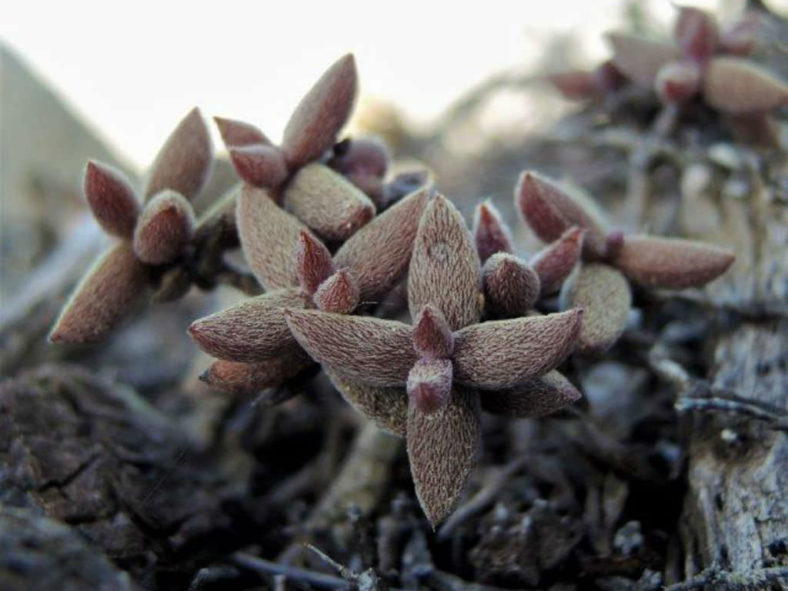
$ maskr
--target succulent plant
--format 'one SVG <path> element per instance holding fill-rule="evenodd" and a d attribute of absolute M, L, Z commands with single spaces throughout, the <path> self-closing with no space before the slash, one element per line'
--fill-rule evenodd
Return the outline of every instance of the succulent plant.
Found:
<path fill-rule="evenodd" d="M 83 189 L 86 200 L 95 218 L 104 231 L 118 241 L 99 259 L 73 292 L 50 334 L 50 341 L 58 343 L 75 343 L 100 341 L 132 311 L 163 266 L 174 265 L 186 251 L 195 233 L 195 215 L 191 202 L 201 190 L 209 175 L 213 157 L 209 135 L 199 110 L 194 108 L 179 124 L 169 137 L 155 159 L 142 192 L 145 202 L 143 207 L 128 178 L 120 171 L 108 165 L 90 161 L 85 168 Z"/>
<path fill-rule="evenodd" d="M 609 33 L 608 38 L 613 49 L 613 57 L 592 72 L 574 71 L 555 74 L 547 77 L 567 98 L 583 100 L 605 95 L 617 90 L 628 81 L 639 87 L 655 90 L 661 101 L 668 104 L 679 104 L 700 96 L 707 105 L 728 116 L 735 129 L 745 122 L 747 127 L 768 125 L 771 120 L 769 113 L 781 105 L 788 104 L 788 84 L 748 58 L 755 46 L 758 23 L 756 14 L 748 13 L 727 28 L 721 29 L 712 14 L 697 8 L 684 6 L 679 9 L 671 41 L 654 40 L 627 33 Z"/>
<path fill-rule="evenodd" d="M 428 189 L 418 190 L 389 209 L 356 233 L 332 256 L 324 244 L 291 214 L 280 208 L 262 190 L 246 185 L 242 191 L 253 195 L 239 203 L 239 215 L 242 210 L 249 231 L 243 244 L 248 263 L 266 293 L 194 322 L 188 332 L 201 348 L 219 359 L 203 378 L 217 387 L 248 393 L 275 385 L 304 369 L 305 365 L 297 362 L 289 364 L 283 361 L 292 358 L 302 359 L 303 355 L 285 323 L 284 312 L 285 308 L 314 308 L 348 315 L 365 303 L 373 302 L 387 294 L 406 272 L 419 219 L 428 199 Z M 275 359 L 283 359 L 281 364 L 271 363 Z M 240 364 L 248 364 L 247 373 Z M 255 379 L 247 378 L 253 372 Z"/>
<path fill-rule="evenodd" d="M 384 429 L 405 437 L 417 495 L 432 525 L 438 524 L 452 509 L 470 472 L 477 451 L 481 408 L 512 416 L 531 416 L 549 413 L 575 401 L 580 395 L 565 378 L 553 370 L 570 353 L 582 322 L 583 310 L 576 309 L 562 313 L 480 323 L 483 305 L 480 261 L 472 237 L 457 209 L 440 194 L 430 202 L 418 226 L 408 277 L 408 303 L 415 325 L 410 326 L 399 321 L 343 315 L 324 311 L 290 308 L 285 311 L 288 326 L 305 351 L 322 365 L 346 400 Z"/>
<path fill-rule="evenodd" d="M 585 231 L 582 249 L 582 264 L 563 286 L 561 295 L 565 307 L 582 306 L 586 313 L 578 341 L 578 350 L 585 352 L 602 352 L 614 344 L 625 328 L 631 304 L 630 281 L 649 288 L 681 289 L 702 286 L 724 273 L 734 260 L 734 254 L 724 249 L 696 241 L 645 235 L 625 234 L 609 229 L 607 220 L 594 201 L 580 189 L 565 187 L 535 172 L 525 171 L 521 176 L 514 195 L 516 205 L 524 220 L 540 239 L 550 242 L 576 227 Z"/>

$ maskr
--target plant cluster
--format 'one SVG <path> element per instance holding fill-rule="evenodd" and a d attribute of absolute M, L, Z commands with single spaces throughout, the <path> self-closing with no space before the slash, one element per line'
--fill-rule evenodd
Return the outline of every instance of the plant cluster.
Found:
<path fill-rule="evenodd" d="M 759 18 L 756 13 L 747 13 L 727 27 L 721 27 L 712 14 L 694 7 L 680 7 L 674 26 L 672 40 L 652 39 L 633 34 L 613 32 L 607 36 L 614 53 L 612 57 L 592 71 L 571 71 L 553 74 L 547 78 L 569 99 L 580 100 L 603 98 L 629 86 L 653 90 L 663 104 L 676 106 L 698 100 L 728 118 L 735 130 L 749 130 L 751 135 L 765 134 L 773 126 L 772 111 L 788 102 L 788 85 L 750 58 L 756 46 Z"/>
<path fill-rule="evenodd" d="M 192 323 L 188 333 L 200 347 L 216 359 L 203 378 L 217 388 L 249 394 L 275 386 L 319 366 L 353 408 L 384 429 L 405 438 L 417 496 L 433 526 L 446 517 L 458 499 L 479 449 L 481 410 L 511 417 L 543 416 L 570 405 L 582 395 L 557 369 L 570 353 L 600 353 L 614 344 L 625 328 L 631 302 L 629 283 L 674 289 L 703 285 L 722 274 L 733 261 L 733 253 L 697 242 L 614 232 L 588 196 L 532 172 L 524 172 L 515 191 L 515 203 L 525 221 L 547 247 L 526 260 L 517 256 L 509 230 L 491 202 L 479 204 L 471 230 L 453 203 L 430 187 L 423 172 L 387 178 L 390 156 L 378 140 L 337 139 L 354 106 L 357 80 L 352 55 L 333 64 L 296 107 L 279 147 L 252 125 L 228 119 L 216 120 L 242 185 L 220 201 L 220 211 L 234 203 L 235 217 L 210 213 L 197 223 L 189 202 L 204 184 L 212 155 L 204 123 L 196 109 L 179 125 L 157 158 L 143 194 L 150 199 L 140 214 L 138 201 L 126 178 L 104 165 L 89 163 L 85 176 L 85 195 L 101 226 L 121 240 L 79 284 L 52 332 L 53 342 L 100 341 L 129 313 L 145 288 L 177 273 L 185 285 L 212 286 L 227 269 L 223 251 L 239 244 L 249 269 L 264 293 Z M 558 291 L 562 311 L 555 312 L 552 297 Z"/>

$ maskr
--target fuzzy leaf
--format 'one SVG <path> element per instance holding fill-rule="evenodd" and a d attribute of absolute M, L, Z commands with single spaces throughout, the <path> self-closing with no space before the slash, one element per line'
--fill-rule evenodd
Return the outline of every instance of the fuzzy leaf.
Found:
<path fill-rule="evenodd" d="M 65 305 L 49 336 L 50 341 L 54 343 L 81 343 L 101 341 L 126 317 L 132 312 L 144 293 L 148 280 L 147 268 L 136 257 L 129 242 L 121 242 L 102 255 L 77 286 Z"/>
<path fill-rule="evenodd" d="M 331 254 L 323 243 L 307 232 L 301 232 L 298 239 L 296 250 L 297 276 L 301 287 L 308 295 L 313 295 L 318 288 L 334 271 L 334 267 Z"/>
<path fill-rule="evenodd" d="M 452 354 L 454 349 L 454 338 L 452 332 L 441 311 L 433 306 L 427 305 L 421 310 L 416 318 L 413 328 L 413 343 L 414 349 L 422 358 L 431 359 L 449 358 Z"/>
<path fill-rule="evenodd" d="M 551 242 L 560 238 L 562 234 L 575 225 L 586 230 L 582 251 L 587 255 L 597 258 L 605 254 L 605 237 L 607 233 L 607 225 L 602 214 L 594 201 L 579 189 L 569 190 L 547 178 L 532 172 L 524 172 L 520 177 L 515 193 L 515 204 L 526 222 L 537 235 L 546 242 Z"/>
<path fill-rule="evenodd" d="M 315 305 L 321 310 L 327 312 L 332 312 L 340 314 L 349 314 L 359 305 L 359 290 L 355 280 L 349 272 L 345 269 L 340 269 L 329 277 L 320 285 L 313 298 Z"/>
<path fill-rule="evenodd" d="M 268 191 L 244 185 L 237 203 L 236 220 L 241 245 L 248 264 L 257 279 L 266 290 L 270 290 L 298 285 L 296 249 L 301 232 L 310 231 L 293 216 L 279 207 L 274 201 Z"/>
<path fill-rule="evenodd" d="M 601 353 L 610 348 L 618 339 L 626 327 L 631 304 L 631 293 L 627 279 L 617 270 L 605 264 L 584 264 L 564 285 L 561 294 L 562 306 L 566 308 L 573 307 L 582 307 L 585 313 L 581 331 L 578 338 L 577 349 L 584 353 Z"/>
<path fill-rule="evenodd" d="M 546 80 L 552 84 L 564 97 L 570 100 L 585 100 L 595 97 L 599 92 L 596 83 L 595 77 L 593 72 L 578 70 L 559 72 L 550 74 L 546 76 Z"/>
<path fill-rule="evenodd" d="M 540 294 L 544 296 L 554 293 L 559 290 L 561 286 L 571 273 L 580 258 L 585 231 L 577 227 L 573 227 L 566 231 L 556 240 L 534 255 L 529 262 L 539 276 L 540 282 Z"/>
<path fill-rule="evenodd" d="M 531 266 L 514 255 L 503 253 L 497 253 L 488 259 L 482 270 L 485 299 L 486 305 L 497 315 L 503 317 L 516 317 L 524 315 L 535 303 L 540 293 L 540 282 L 538 274 Z"/>
<path fill-rule="evenodd" d="M 437 195 L 427 207 L 421 219 L 416 236 L 408 280 L 408 298 L 411 316 L 415 318 L 419 311 L 426 305 L 433 305 L 442 312 L 453 331 L 478 321 L 481 314 L 482 301 L 481 292 L 480 261 L 472 238 L 459 211 L 443 195 Z"/>
<path fill-rule="evenodd" d="M 257 144 L 271 145 L 271 142 L 257 127 L 245 122 L 236 120 L 218 117 L 213 117 L 216 123 L 225 146 L 229 148 Z"/>
<path fill-rule="evenodd" d="M 304 308 L 308 302 L 305 296 L 301 294 L 297 288 L 284 288 L 247 299 L 236 305 L 193 322 L 188 330 L 191 337 L 204 351 L 219 359 L 241 362 L 253 362 L 279 356 L 285 352 L 292 352 L 300 349 L 285 321 L 284 312 L 285 308 Z"/>
<path fill-rule="evenodd" d="M 334 258 L 336 266 L 347 267 L 357 282 L 360 292 L 360 296 L 363 301 L 378 298 L 389 292 L 406 271 L 410 261 L 418 224 L 429 198 L 428 190 L 422 189 L 411 194 L 374 219 L 349 238 L 337 252 Z"/>
<path fill-rule="evenodd" d="M 507 416 L 513 418 L 538 417 L 545 416 L 570 405 L 581 398 L 580 392 L 560 373 L 554 370 L 512 389 L 480 392 L 480 400 L 482 409 L 488 412 Z"/>
<path fill-rule="evenodd" d="M 477 206 L 474 217 L 473 232 L 478 253 L 482 264 L 492 255 L 499 252 L 508 253 L 514 253 L 511 231 L 502 219 L 500 214 L 491 201 L 487 200 Z"/>
<path fill-rule="evenodd" d="M 409 372 L 407 383 L 407 392 L 417 411 L 426 414 L 432 414 L 444 408 L 448 403 L 452 387 L 453 375 L 452 362 L 448 359 L 419 359 Z"/>
<path fill-rule="evenodd" d="M 456 334 L 454 361 L 454 380 L 461 383 L 485 389 L 498 389 L 514 387 L 554 369 L 572 351 L 583 321 L 583 311 L 579 308 L 560 313 L 481 323 L 463 329 Z"/>
<path fill-rule="evenodd" d="M 357 188 L 370 198 L 377 208 L 381 208 L 385 206 L 384 193 L 384 184 L 381 178 L 367 173 L 350 173 L 343 176 Z"/>
<path fill-rule="evenodd" d="M 193 209 L 189 201 L 175 191 L 164 190 L 147 203 L 140 216 L 134 233 L 133 242 L 134 251 L 140 260 L 148 264 L 157 265 L 171 262 L 182 254 L 195 232 L 195 217 Z"/>
<path fill-rule="evenodd" d="M 348 119 L 353 107 L 357 90 L 357 74 L 353 55 L 349 54 L 342 57 L 329 68 L 302 99 L 296 108 L 285 128 L 282 145 L 289 165 L 294 169 L 318 158 L 335 143 L 337 135 Z"/>
<path fill-rule="evenodd" d="M 662 65 L 679 57 L 679 48 L 671 43 L 647 39 L 642 36 L 618 33 L 609 33 L 607 36 L 613 48 L 614 55 L 612 59 L 615 66 L 628 78 L 642 87 L 651 88 L 658 72 Z"/>
<path fill-rule="evenodd" d="M 679 289 L 704 285 L 723 274 L 733 262 L 735 258 L 733 253 L 725 249 L 695 241 L 641 235 L 639 236 L 625 236 L 623 245 L 612 262 L 622 273 L 634 281 L 648 287 Z"/>
<path fill-rule="evenodd" d="M 313 310 L 289 310 L 285 314 L 288 324 L 294 336 L 311 357 L 345 378 L 367 384 L 386 386 L 401 386 L 406 383 L 408 372 L 417 359 L 411 344 L 411 328 L 403 323 L 369 317 L 350 316 Z"/>
<path fill-rule="evenodd" d="M 345 240 L 372 219 L 375 214 L 375 207 L 372 201 L 349 181 L 325 165 L 315 163 L 302 167 L 290 181 L 284 193 L 286 207 L 317 234 L 329 240 L 340 241 Z"/>
<path fill-rule="evenodd" d="M 151 168 L 144 193 L 145 197 L 149 198 L 165 189 L 177 191 L 187 199 L 192 200 L 201 190 L 208 178 L 213 158 L 213 151 L 207 127 L 198 108 L 193 108 L 170 135 L 156 157 Z"/>
<path fill-rule="evenodd" d="M 373 386 L 346 379 L 324 367 L 324 370 L 344 399 L 359 413 L 382 429 L 398 436 L 406 437 L 408 398 L 405 387 L 387 387 Z"/>
<path fill-rule="evenodd" d="M 140 205 L 133 188 L 125 175 L 114 167 L 93 161 L 89 161 L 85 169 L 83 189 L 85 197 L 95 218 L 99 224 L 108 234 L 126 239 L 131 239 L 140 209 Z"/>
<path fill-rule="evenodd" d="M 234 167 L 241 179 L 254 186 L 265 188 L 275 188 L 282 184 L 287 177 L 288 171 L 282 152 L 278 147 L 262 144 L 251 144 L 229 148 L 230 157 Z"/>
<path fill-rule="evenodd" d="M 679 103 L 684 102 L 696 95 L 700 88 L 701 80 L 701 68 L 697 63 L 688 61 L 678 61 L 665 64 L 660 70 L 655 81 L 655 90 L 661 101 L 668 103 Z"/>
<path fill-rule="evenodd" d="M 723 112 L 735 114 L 771 110 L 788 102 L 788 85 L 770 72 L 747 59 L 735 57 L 716 57 L 710 61 L 703 80 L 703 93 L 705 101 L 713 107 Z"/>
<path fill-rule="evenodd" d="M 419 411 L 413 403 L 409 402 L 407 424 L 407 449 L 417 497 L 431 525 L 434 529 L 452 510 L 460 496 L 477 456 L 480 439 L 480 420 L 479 395 L 475 391 L 457 388 L 451 392 L 448 404 L 441 410 L 432 414 L 425 414 Z"/>
<path fill-rule="evenodd" d="M 278 386 L 312 365 L 314 361 L 302 354 L 287 354 L 254 363 L 242 363 L 224 360 L 215 361 L 200 377 L 202 381 L 217 389 L 244 395 L 253 395 L 267 388 Z"/>
<path fill-rule="evenodd" d="M 682 57 L 689 59 L 698 64 L 705 64 L 710 58 L 717 47 L 719 35 L 717 24 L 713 16 L 706 11 L 693 7 L 681 7 L 674 31 L 674 36 L 681 50 Z"/>

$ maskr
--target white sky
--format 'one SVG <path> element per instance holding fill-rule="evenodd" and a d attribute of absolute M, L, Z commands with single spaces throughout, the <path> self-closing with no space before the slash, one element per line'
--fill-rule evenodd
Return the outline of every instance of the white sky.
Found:
<path fill-rule="evenodd" d="M 590 65 L 606 53 L 601 33 L 616 26 L 621 12 L 621 0 L 535 0 L 470 2 L 466 8 L 457 2 L 340 2 L 256 1 L 139 1 L 125 2 L 72 0 L 55 2 L 5 0 L 0 23 L 0 39 L 10 45 L 122 153 L 140 167 L 147 165 L 170 130 L 193 105 L 199 105 L 207 116 L 220 115 L 254 122 L 273 138 L 278 138 L 293 106 L 322 71 L 340 55 L 353 50 L 359 67 L 362 95 L 381 97 L 398 105 L 414 122 L 428 122 L 468 88 L 499 69 L 522 66 L 539 57 L 541 44 L 557 33 L 576 33 Z M 672 12 L 669 0 L 650 0 L 653 11 L 666 20 Z M 716 6 L 715 0 L 700 0 L 697 5 Z"/>

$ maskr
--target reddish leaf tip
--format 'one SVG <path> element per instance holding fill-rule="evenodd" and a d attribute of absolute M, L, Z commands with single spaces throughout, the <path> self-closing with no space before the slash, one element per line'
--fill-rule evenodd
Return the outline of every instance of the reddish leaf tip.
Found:
<path fill-rule="evenodd" d="M 334 266 L 331 254 L 324 244 L 308 232 L 302 230 L 299 234 L 296 250 L 297 272 L 299 283 L 304 292 L 312 296 L 318 288 L 334 271 Z"/>

